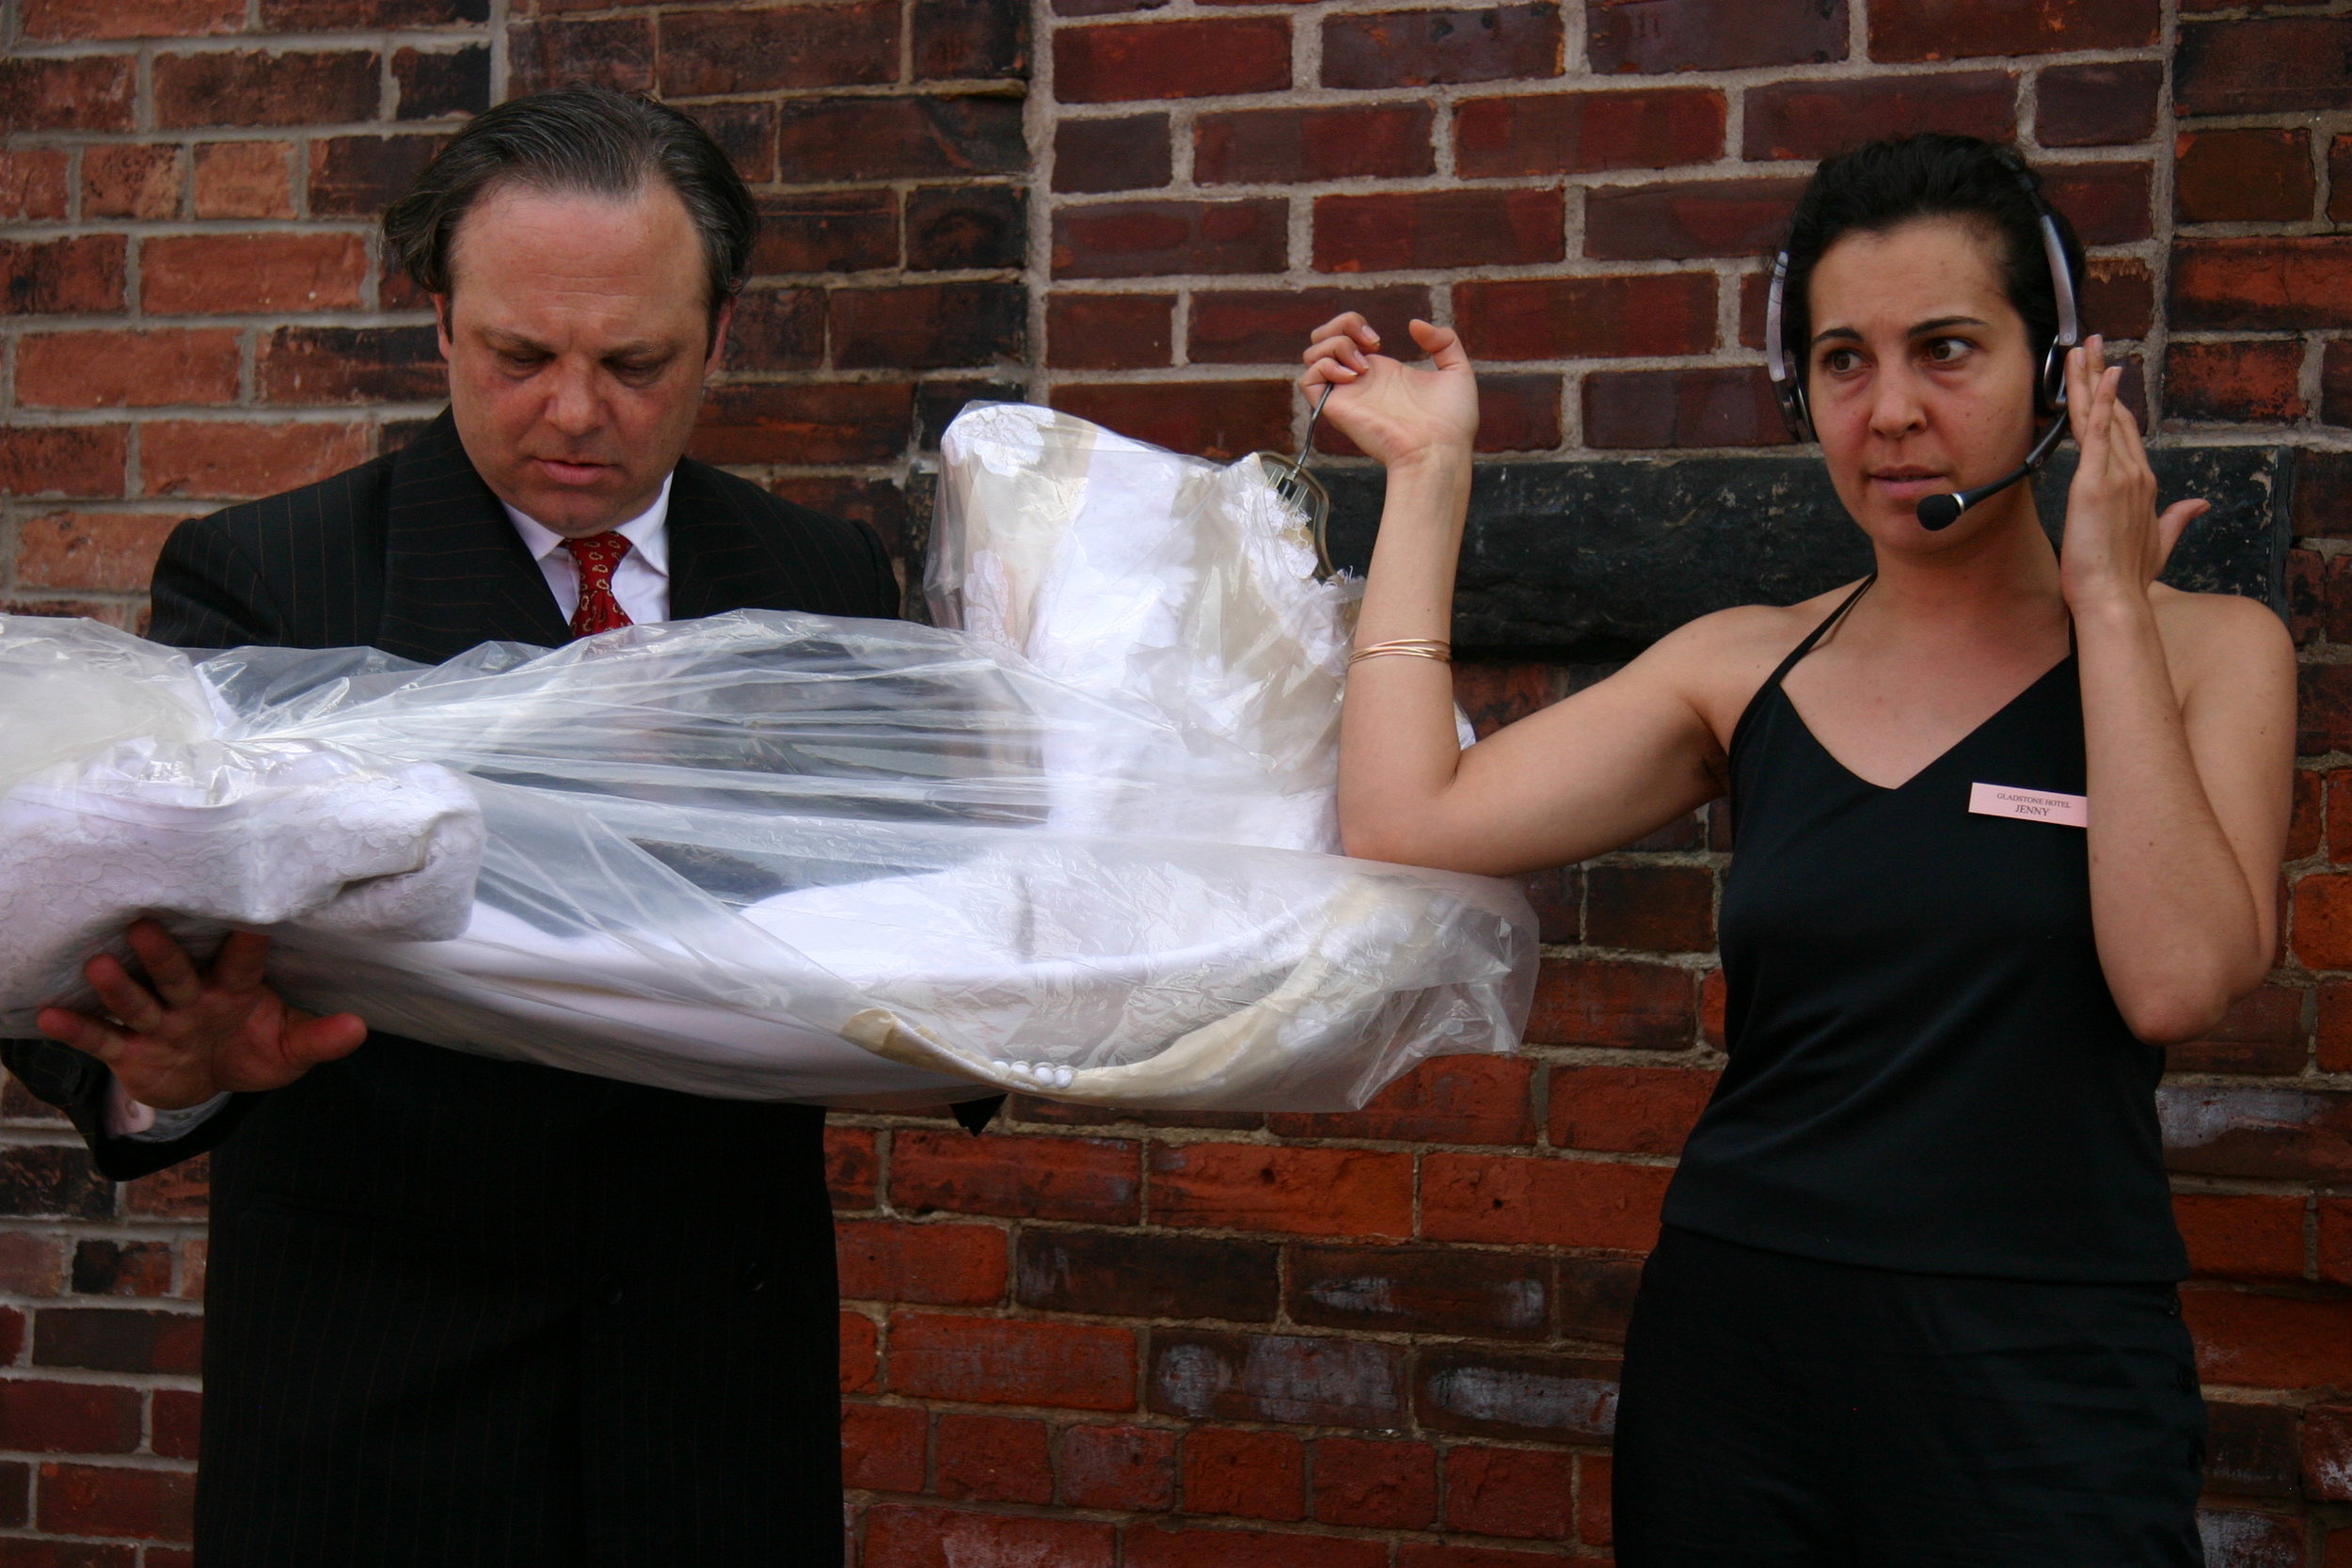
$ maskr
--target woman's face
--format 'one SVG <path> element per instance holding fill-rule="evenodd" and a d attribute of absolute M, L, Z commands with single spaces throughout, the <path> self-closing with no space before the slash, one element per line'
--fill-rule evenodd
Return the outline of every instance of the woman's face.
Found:
<path fill-rule="evenodd" d="M 1953 218 L 1926 218 L 1881 233 L 1852 232 L 1835 242 L 1819 260 L 1810 277 L 1809 407 L 1834 483 L 1850 513 L 1876 543 L 1898 547 L 1946 546 L 2001 525 L 2029 501 L 2022 485 L 1963 514 L 1960 522 L 1938 533 L 1921 529 L 1914 510 L 1921 498 L 1991 482 L 2023 463 L 2034 436 L 2034 389 L 2041 367 L 2000 281 L 1997 239 L 1982 226 Z"/>

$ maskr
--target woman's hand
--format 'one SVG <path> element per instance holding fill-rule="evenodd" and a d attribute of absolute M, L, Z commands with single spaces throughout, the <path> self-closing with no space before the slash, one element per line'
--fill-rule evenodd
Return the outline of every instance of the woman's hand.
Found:
<path fill-rule="evenodd" d="M 1477 387 L 1470 360 L 1455 332 L 1415 319 L 1408 329 L 1417 343 L 1433 357 L 1430 369 L 1410 367 L 1377 353 L 1380 340 L 1360 313 L 1350 311 L 1318 328 L 1302 358 L 1306 368 L 1297 384 L 1312 404 L 1327 385 L 1333 388 L 1325 414 L 1362 450 L 1392 470 L 1438 456 L 1468 457 L 1478 424 Z"/>
<path fill-rule="evenodd" d="M 2155 511 L 2156 484 L 2135 418 L 2118 396 L 2123 370 L 2105 364 L 2103 340 L 2095 335 L 2067 356 L 2068 415 L 2081 455 L 2070 490 L 2061 559 L 2061 584 L 2070 608 L 2079 611 L 2101 600 L 2133 595 L 2142 600 L 2187 525 L 2211 508 L 2203 499 L 2177 501 L 2159 516 Z"/>
<path fill-rule="evenodd" d="M 151 985 L 141 985 L 109 954 L 92 958 L 84 971 L 112 1020 L 55 1008 L 43 1009 L 36 1022 L 43 1034 L 104 1061 L 132 1099 L 161 1110 L 199 1105 L 222 1091 L 260 1091 L 284 1086 L 319 1063 L 346 1055 L 365 1040 L 367 1025 L 353 1013 L 316 1017 L 290 1006 L 262 981 L 267 937 L 232 932 L 211 965 L 201 971 L 158 922 L 144 919 L 129 927 L 129 942 L 146 968 Z"/>

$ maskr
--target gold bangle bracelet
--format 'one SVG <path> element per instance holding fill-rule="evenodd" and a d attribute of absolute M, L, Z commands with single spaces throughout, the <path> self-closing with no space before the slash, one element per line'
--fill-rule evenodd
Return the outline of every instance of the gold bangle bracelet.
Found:
<path fill-rule="evenodd" d="M 1387 656 L 1419 657 L 1443 663 L 1451 662 L 1451 646 L 1446 641 L 1433 639 L 1399 639 L 1377 642 L 1353 652 L 1348 660 L 1349 666 L 1367 658 Z"/>

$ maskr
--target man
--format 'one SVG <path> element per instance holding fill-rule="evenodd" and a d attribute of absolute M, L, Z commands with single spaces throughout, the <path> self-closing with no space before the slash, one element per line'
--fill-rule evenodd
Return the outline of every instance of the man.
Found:
<path fill-rule="evenodd" d="M 837 1564 L 841 1552 L 835 1275 L 818 1109 L 707 1100 L 441 1050 L 288 1008 L 261 984 L 262 938 L 236 937 L 202 974 L 151 923 L 134 931 L 145 981 L 103 958 L 90 970 L 110 1019 L 48 1011 L 40 1027 L 72 1046 L 13 1043 L 8 1065 L 76 1120 L 105 1175 L 126 1180 L 215 1148 L 197 1560 L 203 1568 Z M 756 218 L 749 195 L 709 137 L 675 111 L 596 88 L 518 99 L 470 121 L 386 216 L 388 241 L 437 309 L 451 408 L 404 450 L 320 483 L 182 525 L 156 567 L 153 637 L 185 646 L 367 644 L 432 663 L 492 639 L 550 645 L 617 626 L 752 607 L 887 618 L 898 604 L 889 562 L 870 531 L 791 505 L 682 454 L 748 261 Z"/>

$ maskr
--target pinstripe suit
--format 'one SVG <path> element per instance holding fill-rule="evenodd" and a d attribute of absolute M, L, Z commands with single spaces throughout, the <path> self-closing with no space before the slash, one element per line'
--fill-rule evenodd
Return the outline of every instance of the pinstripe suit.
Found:
<path fill-rule="evenodd" d="M 450 1052 L 378 1034 L 357 1053 L 269 1095 L 244 1096 L 178 1144 L 138 1145 L 103 1135 L 103 1069 L 62 1046 L 12 1042 L 8 1065 L 75 1118 L 106 1175 L 124 1180 L 215 1147 L 197 1560 L 201 1568 L 537 1568 L 837 1564 L 841 1550 L 835 1278 L 818 1110 L 707 1100 Z M 488 639 L 558 644 L 569 636 L 546 582 L 443 417 L 405 450 L 310 487 L 182 525 L 155 572 L 153 637 L 181 645 L 373 646 L 436 663 Z M 795 507 L 691 460 L 676 469 L 669 515 L 673 614 L 681 620 L 744 606 L 889 617 L 898 602 L 887 559 L 868 531 Z"/>

